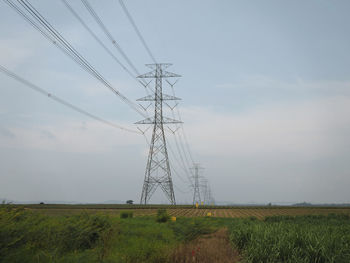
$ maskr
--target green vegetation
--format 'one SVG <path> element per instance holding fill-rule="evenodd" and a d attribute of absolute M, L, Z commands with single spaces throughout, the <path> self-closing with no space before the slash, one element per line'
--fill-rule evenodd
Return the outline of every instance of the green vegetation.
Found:
<path fill-rule="evenodd" d="M 200 236 L 211 233 L 221 228 L 228 228 L 231 243 L 243 257 L 243 262 L 334 262 L 338 263 L 350 262 L 350 219 L 349 215 L 333 214 L 326 216 L 281 216 L 267 217 L 262 221 L 253 216 L 243 219 L 206 217 L 204 213 L 201 217 L 177 217 L 176 221 L 169 220 L 169 215 L 165 209 L 161 209 L 153 216 L 133 217 L 132 210 L 124 210 L 120 214 L 107 216 L 101 213 L 89 213 L 85 212 L 77 214 L 48 216 L 24 208 L 11 205 L 1 205 L 0 210 L 0 262 L 18 262 L 23 263 L 58 262 L 110 263 L 129 262 L 168 262 L 180 244 L 191 244 L 193 240 Z"/>
<path fill-rule="evenodd" d="M 120 214 L 120 218 L 132 218 L 133 216 L 133 212 L 131 211 L 122 211 Z"/>
<path fill-rule="evenodd" d="M 160 223 L 164 223 L 168 221 L 169 221 L 170 217 L 167 212 L 166 209 L 158 209 L 157 214 L 156 221 Z"/>
<path fill-rule="evenodd" d="M 20 208 L 16 208 L 10 205 L 3 205 L 0 209 L 0 262 L 19 262 L 23 263 L 40 262 L 85 262 L 89 263 L 96 262 L 167 262 L 172 250 L 181 243 L 192 240 L 202 233 L 208 233 L 217 229 L 205 218 L 182 218 L 175 222 L 157 223 L 157 217 L 145 217 L 131 218 L 127 212 L 128 217 L 125 219 L 97 214 L 92 215 L 87 213 L 67 216 L 46 216 Z"/>
<path fill-rule="evenodd" d="M 230 227 L 230 238 L 234 245 L 241 251 L 246 262 L 306 262 L 333 262 L 335 263 L 350 262 L 350 217 L 347 215 L 331 215 L 325 216 L 298 216 L 294 217 L 288 216 L 283 216 L 267 217 L 264 221 L 244 219 L 234 219 Z"/>
<path fill-rule="evenodd" d="M 89 262 L 90 259 L 98 261 L 104 257 L 104 253 L 103 249 L 110 234 L 112 229 L 111 222 L 105 216 L 93 216 L 85 214 L 67 217 L 48 217 L 26 211 L 23 209 L 15 209 L 8 205 L 0 208 L 0 262 L 72 262 L 72 260 L 78 260 Z"/>

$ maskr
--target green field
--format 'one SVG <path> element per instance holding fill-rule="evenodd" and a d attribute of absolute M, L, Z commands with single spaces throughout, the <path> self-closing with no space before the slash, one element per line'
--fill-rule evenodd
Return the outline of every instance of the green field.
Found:
<path fill-rule="evenodd" d="M 218 260 L 224 257 L 223 253 L 228 253 L 225 257 L 232 256 L 232 262 L 350 262 L 350 223 L 349 210 L 345 208 L 334 208 L 238 207 L 227 208 L 217 207 L 198 209 L 186 206 L 176 207 L 165 206 L 131 207 L 120 205 L 89 205 L 85 206 L 51 205 L 37 205 L 25 206 L 3 205 L 0 209 L 0 262 L 145 262 L 228 262 Z M 226 250 L 220 251 L 222 245 L 215 247 L 219 239 L 215 239 L 215 232 L 227 236 L 227 245 L 232 254 Z M 224 211 L 225 217 L 216 217 L 214 212 Z M 241 218 L 231 218 L 235 211 L 241 213 Z M 212 211 L 214 216 L 210 217 L 205 216 L 206 211 Z M 171 215 L 177 215 L 176 221 L 169 220 Z M 222 253 L 215 255 L 209 260 L 209 253 Z M 153 212 L 134 216 L 143 211 Z"/>

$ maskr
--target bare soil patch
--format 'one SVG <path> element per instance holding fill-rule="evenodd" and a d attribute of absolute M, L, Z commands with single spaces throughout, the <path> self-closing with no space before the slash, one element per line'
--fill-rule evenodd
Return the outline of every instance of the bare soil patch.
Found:
<path fill-rule="evenodd" d="M 221 229 L 214 233 L 202 236 L 191 242 L 182 245 L 175 249 L 175 250 L 171 256 L 171 262 L 178 263 L 194 263 L 192 262 L 201 263 L 226 263 L 239 262 L 240 257 L 237 251 L 233 250 L 228 238 L 227 229 Z"/>

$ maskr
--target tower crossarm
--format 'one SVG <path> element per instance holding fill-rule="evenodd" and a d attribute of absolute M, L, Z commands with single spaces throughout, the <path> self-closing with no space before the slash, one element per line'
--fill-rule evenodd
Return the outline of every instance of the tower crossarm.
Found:
<path fill-rule="evenodd" d="M 163 93 L 162 96 L 161 100 L 180 100 L 182 99 L 174 96 L 168 95 Z M 139 99 L 136 100 L 138 101 L 156 101 L 156 99 L 154 95 L 152 95 L 154 94 L 143 97 Z"/>
<path fill-rule="evenodd" d="M 155 70 L 154 70 L 147 73 L 141 75 L 136 78 L 163 78 L 176 77 L 180 77 L 182 76 L 171 72 L 170 72 L 163 70 L 162 70 L 160 74 Z"/>
<path fill-rule="evenodd" d="M 160 122 L 159 121 L 155 121 L 155 119 L 154 117 L 150 117 L 148 118 L 147 118 L 143 120 L 137 122 L 134 124 L 154 124 L 158 123 L 167 124 L 178 124 L 183 123 L 183 122 L 173 119 L 165 117 L 164 116 Z"/>

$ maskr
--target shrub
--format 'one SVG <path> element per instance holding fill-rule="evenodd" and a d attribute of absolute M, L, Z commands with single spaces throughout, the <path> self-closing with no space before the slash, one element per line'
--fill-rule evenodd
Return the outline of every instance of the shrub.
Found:
<path fill-rule="evenodd" d="M 129 211 L 124 211 L 120 213 L 120 218 L 133 218 L 133 212 Z"/>
<path fill-rule="evenodd" d="M 162 223 L 167 222 L 170 218 L 170 217 L 167 212 L 166 209 L 158 209 L 157 214 L 156 221 L 160 223 Z"/>

